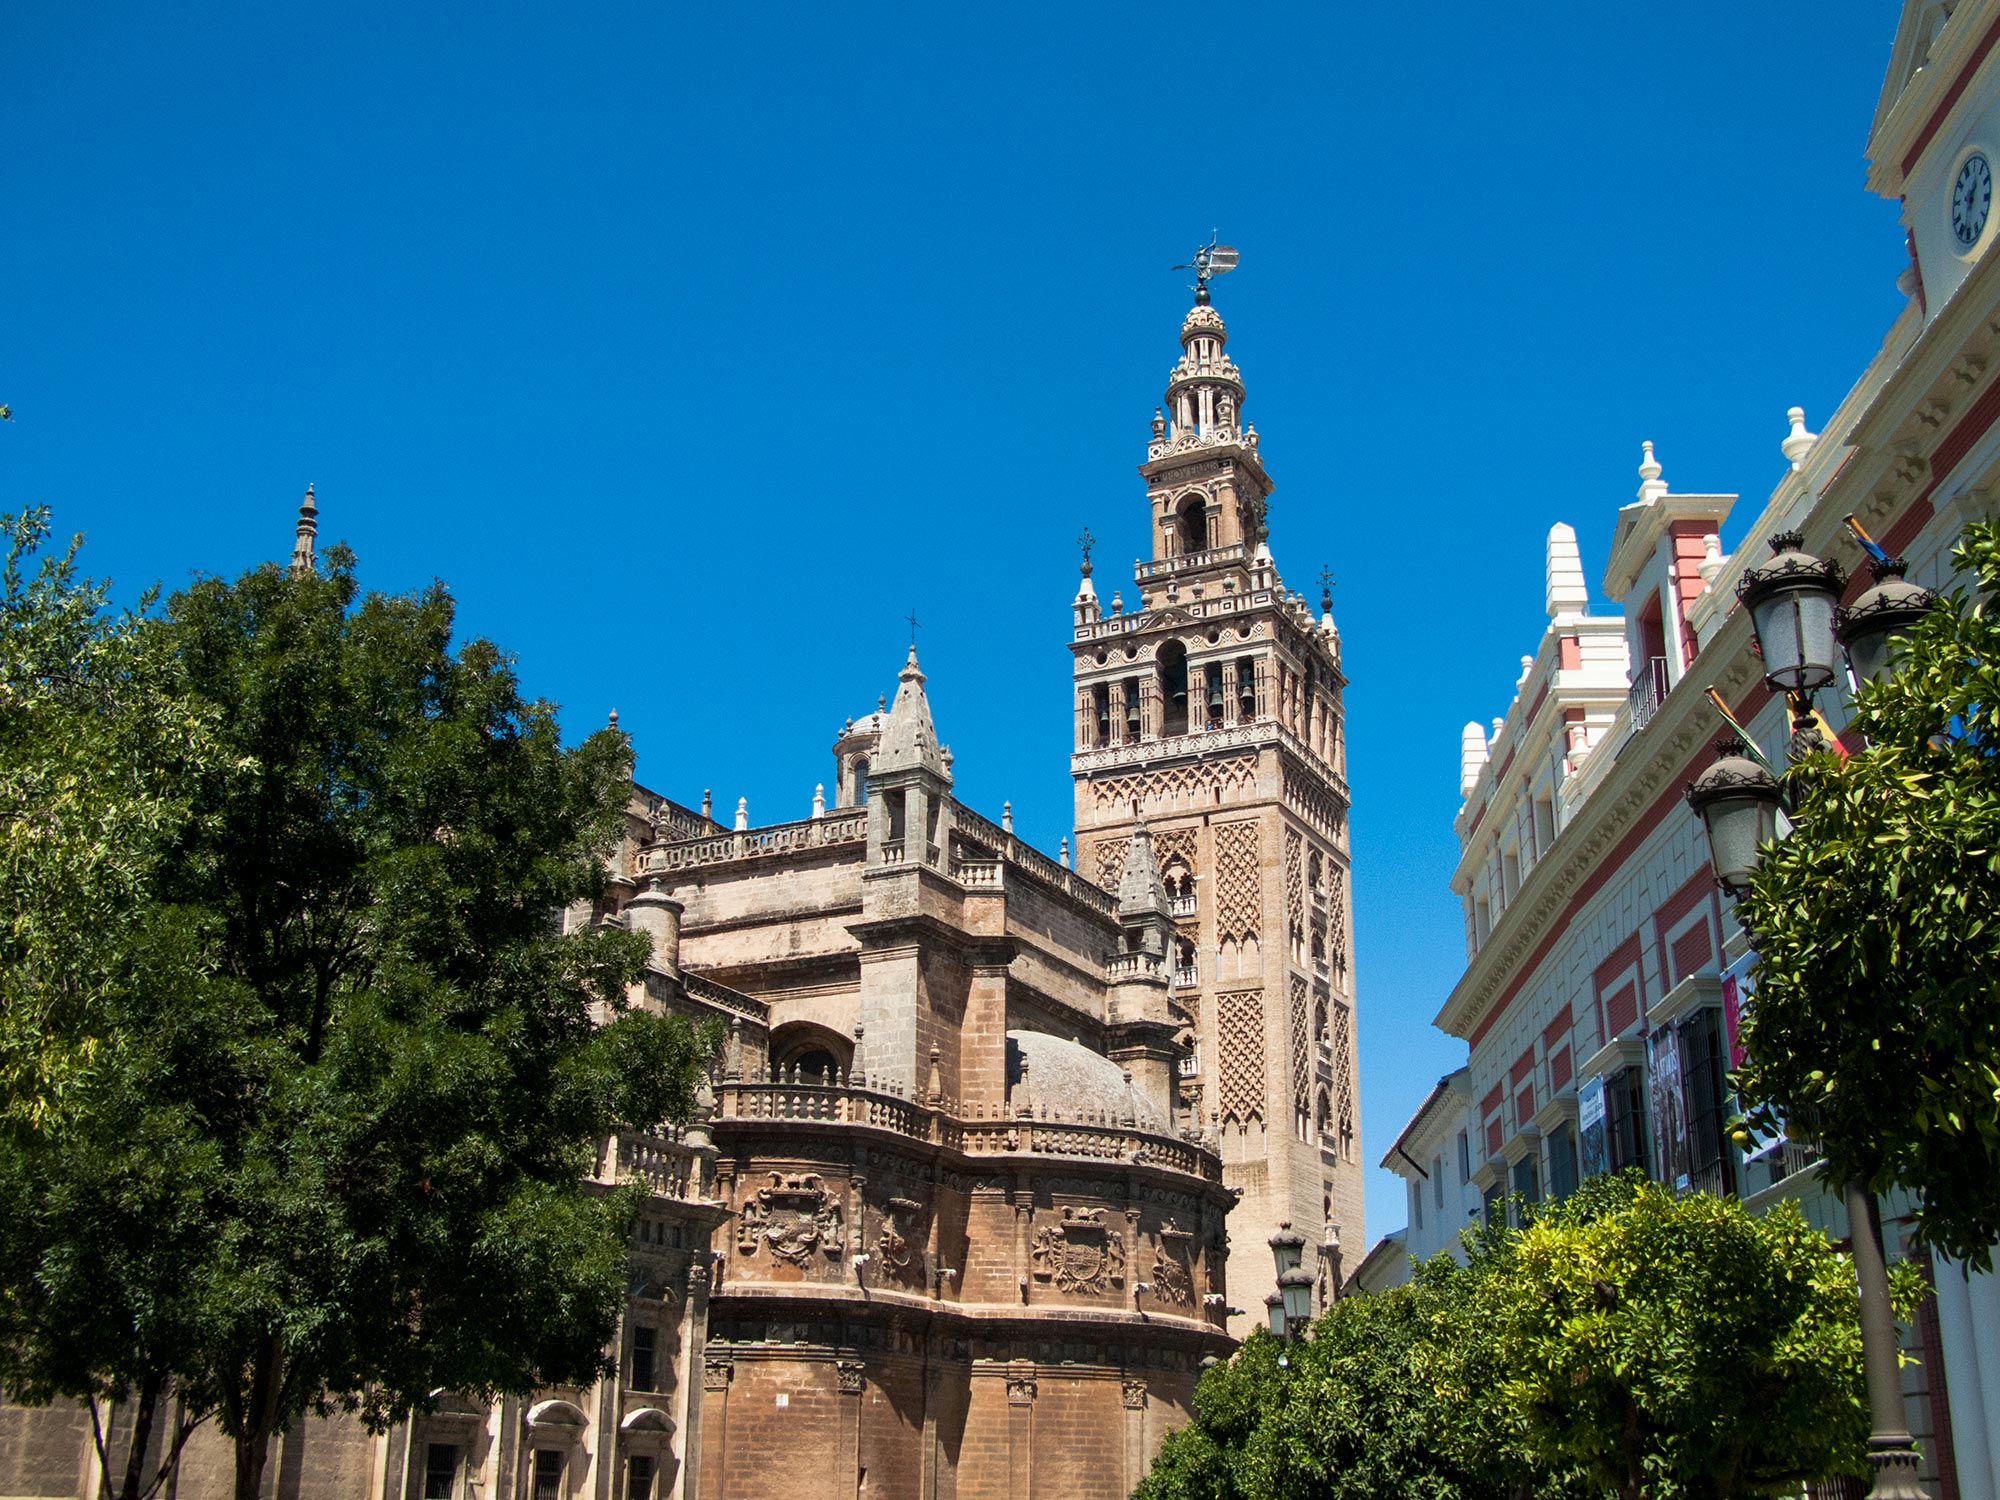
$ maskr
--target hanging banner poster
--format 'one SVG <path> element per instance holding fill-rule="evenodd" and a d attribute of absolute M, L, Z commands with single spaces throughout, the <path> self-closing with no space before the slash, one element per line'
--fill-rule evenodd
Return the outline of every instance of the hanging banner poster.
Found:
<path fill-rule="evenodd" d="M 1650 1106 L 1658 1153 L 1658 1180 L 1674 1187 L 1677 1192 L 1687 1192 L 1691 1186 L 1689 1133 L 1677 1028 L 1665 1025 L 1648 1037 L 1648 1072 L 1651 1084 Z"/>
<path fill-rule="evenodd" d="M 1583 1082 L 1578 1092 L 1580 1159 L 1580 1176 L 1586 1180 L 1608 1170 L 1609 1160 L 1606 1130 L 1604 1082 L 1600 1075 Z"/>
<path fill-rule="evenodd" d="M 1754 987 L 1750 975 L 1754 954 L 1746 953 L 1723 972 L 1722 979 L 1722 997 L 1729 1055 L 1729 1066 L 1732 1072 L 1742 1068 L 1746 1059 L 1739 1040 L 1740 1025 L 1750 1003 Z"/>

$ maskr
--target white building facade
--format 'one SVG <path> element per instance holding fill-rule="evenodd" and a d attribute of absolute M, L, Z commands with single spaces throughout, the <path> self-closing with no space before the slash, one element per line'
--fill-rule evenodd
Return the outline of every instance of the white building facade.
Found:
<path fill-rule="evenodd" d="M 1731 1021 L 1750 968 L 1747 941 L 1709 871 L 1705 835 L 1683 798 L 1724 725 L 1703 692 L 1712 684 L 1769 757 L 1782 761 L 1788 732 L 1783 702 L 1765 689 L 1735 588 L 1776 532 L 1802 531 L 1806 549 L 1845 566 L 1850 604 L 1872 581 L 1841 519 L 1851 513 L 1927 587 L 1950 586 L 1950 553 L 1966 523 L 2000 509 L 2000 258 L 1991 254 L 1991 163 L 2000 162 L 2000 3 L 1906 5 L 1869 147 L 1871 190 L 1902 201 L 1912 260 L 1899 283 L 1909 299 L 1846 398 L 1815 434 L 1795 407 L 1774 428 L 1776 481 L 1735 557 L 1722 554 L 1719 533 L 1737 497 L 1674 492 L 1650 441 L 1643 446 L 1636 498 L 1620 510 L 1601 589 L 1621 613 L 1591 616 L 1572 531 L 1551 530 L 1544 587 L 1550 622 L 1502 718 L 1463 730 L 1456 890 L 1464 901 L 1468 963 L 1435 1023 L 1468 1044 L 1467 1066 L 1440 1084 L 1383 1160 L 1411 1188 L 1410 1251 L 1451 1249 L 1468 1210 L 1488 1219 L 1571 1189 L 1585 1175 L 1635 1165 L 1678 1190 L 1737 1193 L 1754 1211 L 1792 1197 L 1835 1239 L 1850 1233 L 1842 1205 L 1804 1148 L 1782 1140 L 1746 1157 L 1728 1139 Z M 1910 1334 L 1906 1412 L 1939 1500 L 1984 1500 L 2000 1491 L 2000 1288 L 1910 1246 L 1907 1201 L 1884 1204 L 1889 1250 L 1923 1263 L 1937 1291 Z M 1819 703 L 1837 731 L 1846 728 L 1847 700 L 1829 689 Z"/>

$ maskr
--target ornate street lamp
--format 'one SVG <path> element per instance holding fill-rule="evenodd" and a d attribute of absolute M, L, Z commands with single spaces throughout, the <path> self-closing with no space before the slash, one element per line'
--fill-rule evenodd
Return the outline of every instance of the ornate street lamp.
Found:
<path fill-rule="evenodd" d="M 1768 683 L 1787 694 L 1808 693 L 1834 680 L 1839 657 L 1833 621 L 1845 578 L 1836 561 L 1818 559 L 1802 551 L 1802 534 L 1795 531 L 1778 533 L 1768 540 L 1774 556 L 1746 573 L 1738 589 L 1739 599 L 1751 615 Z"/>
<path fill-rule="evenodd" d="M 1267 1242 L 1274 1256 L 1279 1290 L 1265 1299 L 1273 1333 L 1282 1339 L 1291 1339 L 1309 1318 L 1311 1309 L 1312 1277 L 1302 1269 L 1305 1235 L 1293 1230 L 1289 1221 L 1284 1221 Z"/>
<path fill-rule="evenodd" d="M 1905 581 L 1906 562 L 1901 558 L 1884 557 L 1872 565 L 1876 583 L 1852 605 L 1838 612 L 1836 627 L 1857 682 L 1880 683 L 1890 675 L 1892 648 L 1939 600 L 1937 592 Z"/>
<path fill-rule="evenodd" d="M 1803 553 L 1801 534 L 1787 531 L 1769 539 L 1774 556 L 1745 576 L 1738 597 L 1749 610 L 1768 685 L 1786 694 L 1792 732 L 1787 751 L 1794 759 L 1824 745 L 1810 694 L 1834 679 L 1838 644 L 1845 643 L 1857 676 L 1878 681 L 1887 668 L 1891 641 L 1935 602 L 1901 581 L 1901 564 L 1890 558 L 1878 565 L 1878 585 L 1849 612 L 1837 609 L 1844 578 L 1838 564 Z M 1904 1415 L 1897 1343 L 1881 1246 L 1879 1204 L 1867 1185 L 1856 1180 L 1844 1185 L 1858 1285 L 1865 1370 L 1871 1416 L 1870 1461 L 1874 1471 L 1869 1500 L 1921 1500 L 1919 1458 Z M 1757 868 L 1763 844 L 1777 836 L 1776 818 L 1786 798 L 1781 783 L 1734 741 L 1717 746 L 1722 756 L 1688 788 L 1687 799 L 1704 821 L 1717 880 L 1732 897 L 1745 893 Z"/>
<path fill-rule="evenodd" d="M 1736 896 L 1746 891 L 1760 859 L 1762 846 L 1777 837 L 1777 817 L 1784 798 L 1783 788 L 1766 768 L 1749 757 L 1745 742 L 1732 736 L 1716 743 L 1717 760 L 1688 787 L 1686 799 L 1705 824 L 1716 881 L 1729 895 Z"/>
<path fill-rule="evenodd" d="M 1314 1284 L 1313 1275 L 1301 1266 L 1295 1266 L 1279 1275 L 1279 1291 L 1283 1304 L 1289 1335 L 1295 1337 L 1311 1318 Z"/>

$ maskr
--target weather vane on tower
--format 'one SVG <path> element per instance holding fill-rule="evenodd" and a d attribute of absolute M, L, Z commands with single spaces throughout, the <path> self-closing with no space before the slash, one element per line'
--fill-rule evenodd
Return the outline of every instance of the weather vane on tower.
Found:
<path fill-rule="evenodd" d="M 1208 283 L 1213 276 L 1226 273 L 1236 267 L 1239 261 L 1239 253 L 1234 247 L 1217 243 L 1217 233 L 1213 231 L 1209 245 L 1198 247 L 1189 263 L 1178 265 L 1172 269 L 1193 269 L 1197 274 L 1195 289 L 1197 305 L 1208 305 L 1210 301 Z"/>

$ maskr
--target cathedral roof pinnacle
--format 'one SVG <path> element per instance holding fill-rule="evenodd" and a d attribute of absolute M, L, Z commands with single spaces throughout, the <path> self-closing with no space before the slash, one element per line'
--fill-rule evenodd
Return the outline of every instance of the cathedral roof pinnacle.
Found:
<path fill-rule="evenodd" d="M 315 546 L 317 527 L 317 509 L 313 485 L 310 481 L 299 509 L 295 543 L 290 565 L 293 574 L 316 571 Z"/>
<path fill-rule="evenodd" d="M 926 678 L 919 665 L 914 643 L 899 674 L 899 688 L 884 725 L 881 742 L 873 767 L 877 773 L 920 768 L 949 780 L 949 764 L 938 741 L 924 686 Z"/>
<path fill-rule="evenodd" d="M 1171 908 L 1155 855 L 1149 829 L 1142 816 L 1135 825 L 1118 890 L 1120 917 L 1132 917 L 1156 914 L 1171 919 Z"/>

